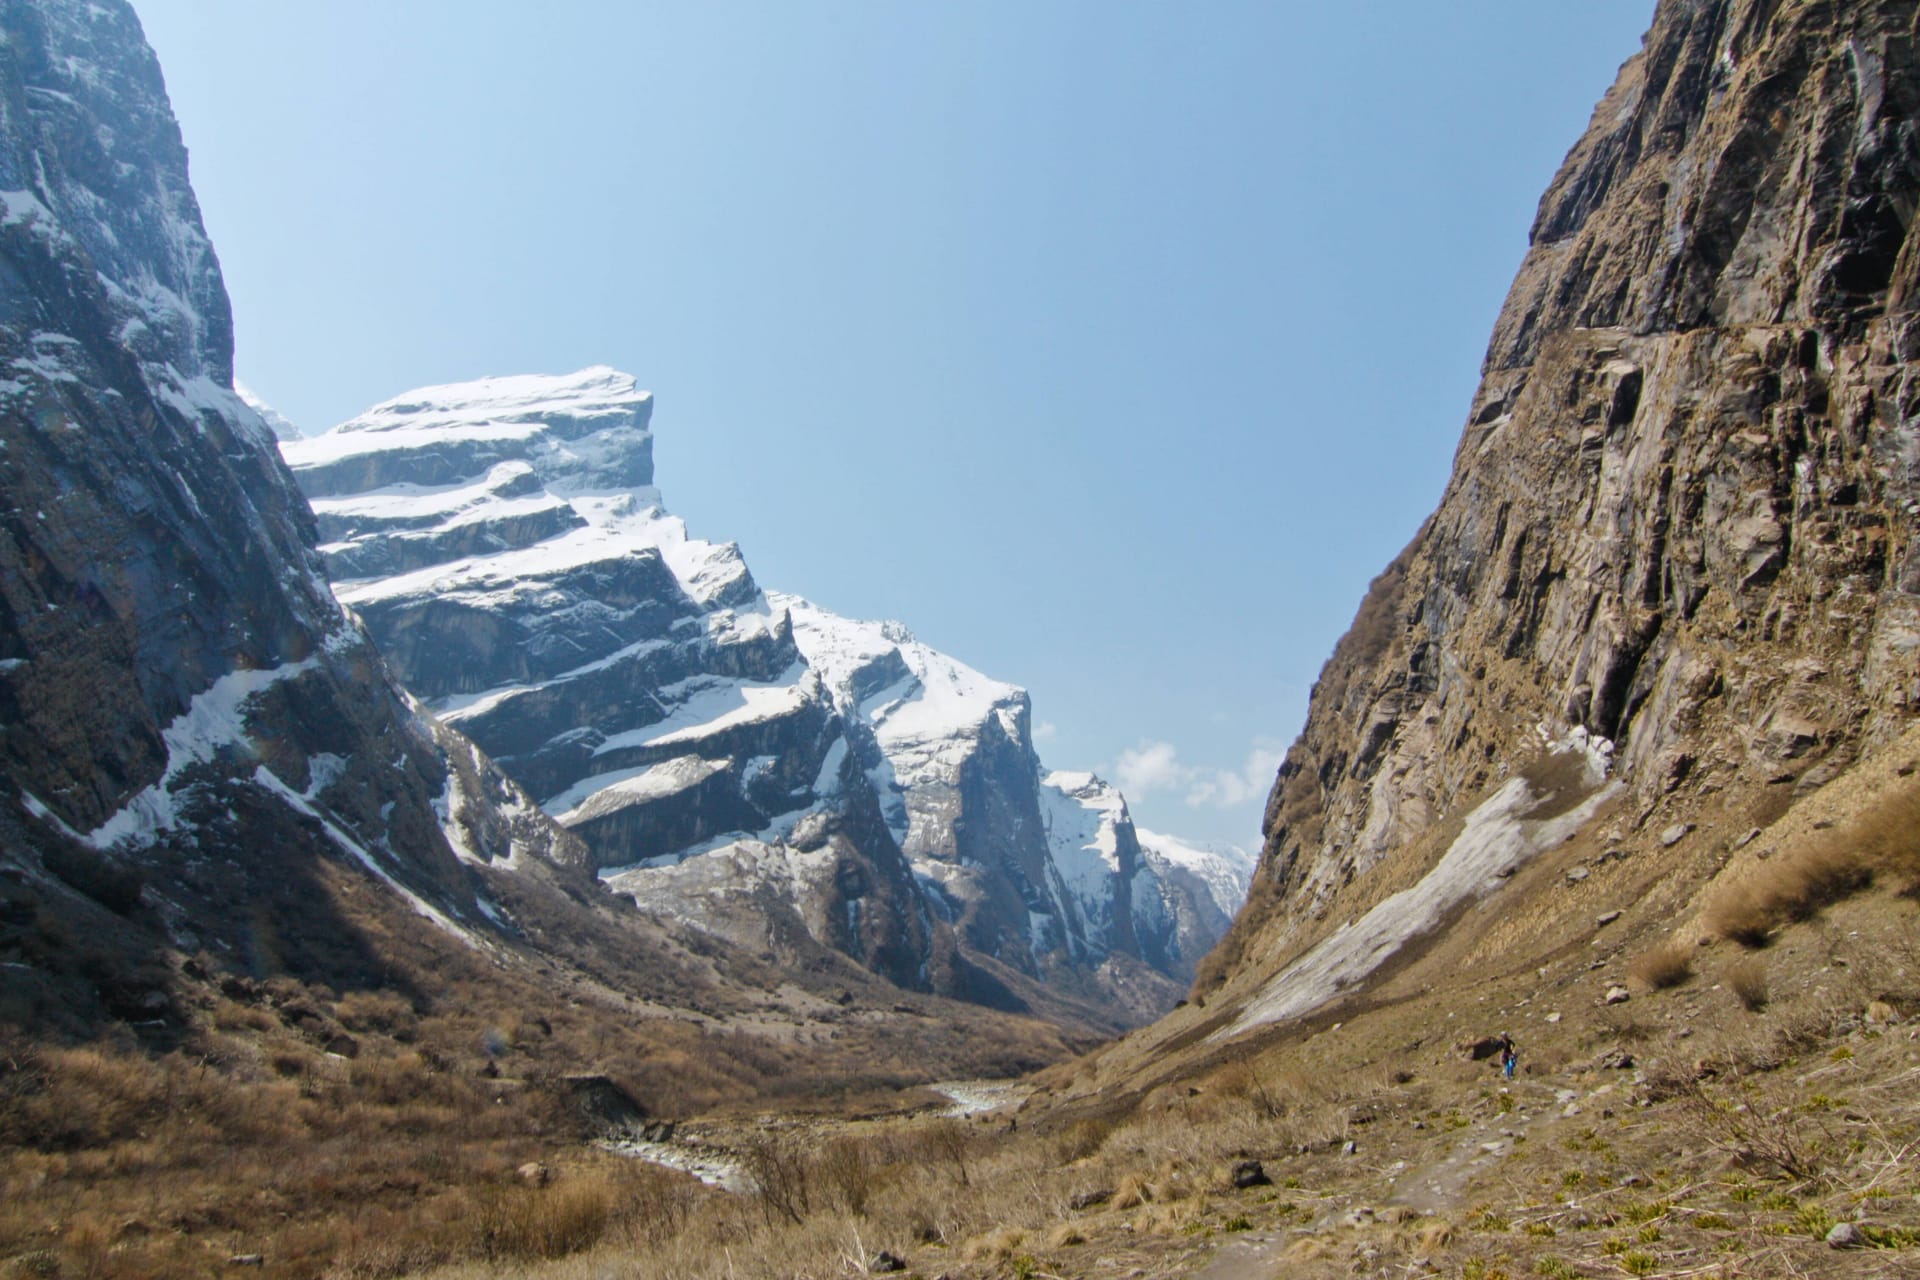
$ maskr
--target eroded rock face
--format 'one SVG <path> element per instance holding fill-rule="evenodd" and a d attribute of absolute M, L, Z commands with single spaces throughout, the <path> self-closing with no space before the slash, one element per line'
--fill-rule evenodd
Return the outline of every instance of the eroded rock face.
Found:
<path fill-rule="evenodd" d="M 1680 0 L 1661 4 L 1642 52 L 1626 65 L 1541 203 L 1529 252 L 1498 322 L 1442 505 L 1373 587 L 1316 686 L 1307 726 L 1282 768 L 1266 812 L 1266 843 L 1252 901 L 1209 976 L 1267 964 L 1311 942 L 1335 901 L 1364 905 L 1367 872 L 1573 728 L 1612 744 L 1613 771 L 1629 787 L 1630 823 L 1645 822 L 1677 790 L 1742 783 L 1813 784 L 1920 710 L 1920 562 L 1912 532 L 1920 500 L 1920 249 L 1910 227 L 1920 192 L 1920 30 L 1911 4 Z"/>
<path fill-rule="evenodd" d="M 479 903 L 460 858 L 570 857 L 571 844 L 489 765 L 418 719 L 361 630 L 338 607 L 324 579 L 311 516 L 259 416 L 233 393 L 231 318 L 217 262 L 205 236 L 157 63 L 126 3 L 41 0 L 0 4 L 0 566 L 0 819 L 8 855 L 34 865 L 38 855 L 156 869 L 140 899 L 171 921 L 177 945 L 246 932 L 245 895 L 314 857 L 348 858 L 388 881 L 450 929 L 480 924 Z M 179 906 L 192 893 L 226 899 L 227 920 Z"/>

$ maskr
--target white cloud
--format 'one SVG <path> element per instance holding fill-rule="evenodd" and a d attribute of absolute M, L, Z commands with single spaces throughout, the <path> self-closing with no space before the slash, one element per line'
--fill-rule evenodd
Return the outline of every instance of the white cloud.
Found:
<path fill-rule="evenodd" d="M 1156 791 L 1185 790 L 1185 803 L 1191 807 L 1230 808 L 1266 798 L 1285 755 L 1284 747 L 1270 739 L 1258 739 L 1251 747 L 1240 769 L 1206 769 L 1181 763 L 1174 745 L 1164 741 L 1142 740 L 1136 747 L 1122 751 L 1113 772 L 1122 793 L 1134 798 Z"/>
<path fill-rule="evenodd" d="M 1220 807 L 1232 807 L 1265 797 L 1273 785 L 1277 772 L 1285 757 L 1285 750 L 1271 741 L 1257 741 L 1250 750 L 1243 767 L 1239 771 L 1221 770 L 1197 777 L 1189 788 L 1185 803 L 1194 807 L 1210 804 Z"/>
<path fill-rule="evenodd" d="M 1142 740 L 1137 746 L 1122 751 L 1114 770 L 1116 779 L 1124 794 L 1143 795 L 1152 791 L 1173 789 L 1190 784 L 1195 772 L 1178 761 L 1176 748 L 1169 742 Z"/>
<path fill-rule="evenodd" d="M 1057 733 L 1057 727 L 1053 722 L 1041 721 L 1033 727 L 1031 735 L 1035 742 L 1039 742 L 1049 740 L 1055 737 Z"/>

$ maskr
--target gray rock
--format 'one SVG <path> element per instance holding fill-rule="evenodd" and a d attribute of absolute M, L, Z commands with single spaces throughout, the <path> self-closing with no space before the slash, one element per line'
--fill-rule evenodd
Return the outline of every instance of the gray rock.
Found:
<path fill-rule="evenodd" d="M 1261 1161 L 1252 1159 L 1237 1161 L 1231 1171 L 1231 1185 L 1237 1189 L 1243 1189 L 1271 1184 L 1271 1179 L 1265 1172 Z"/>
<path fill-rule="evenodd" d="M 1676 844 L 1693 830 L 1693 824 L 1687 823 L 1676 823 L 1663 830 L 1658 838 L 1663 847 L 1670 847 Z"/>
<path fill-rule="evenodd" d="M 1615 909 L 1601 914 L 1596 919 L 1596 927 L 1604 927 L 1618 920 L 1622 914 L 1621 910 Z"/>
<path fill-rule="evenodd" d="M 1581 883 L 1590 877 L 1590 870 L 1585 866 L 1577 866 L 1567 870 L 1565 878 L 1569 883 Z"/>
<path fill-rule="evenodd" d="M 1608 1005 L 1615 1005 L 1627 1002 L 1631 997 L 1630 992 L 1624 986 L 1614 985 L 1607 990 L 1604 997 L 1604 1003 Z"/>
<path fill-rule="evenodd" d="M 1868 1243 L 1865 1234 L 1856 1224 L 1849 1222 L 1837 1223 L 1826 1235 L 1825 1240 L 1830 1249 L 1851 1249 L 1864 1247 Z"/>

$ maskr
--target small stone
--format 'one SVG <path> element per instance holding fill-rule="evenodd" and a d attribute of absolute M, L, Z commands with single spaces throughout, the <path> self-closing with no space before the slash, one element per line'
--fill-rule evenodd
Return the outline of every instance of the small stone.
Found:
<path fill-rule="evenodd" d="M 1578 883 L 1586 880 L 1590 874 L 1589 869 L 1583 865 L 1570 868 L 1566 873 L 1566 880 L 1571 883 Z"/>
<path fill-rule="evenodd" d="M 1663 847 L 1670 847 L 1676 844 L 1694 829 L 1693 823 L 1676 823 L 1663 830 L 1659 838 Z"/>
<path fill-rule="evenodd" d="M 1605 994 L 1603 1002 L 1607 1005 L 1615 1005 L 1626 1002 L 1630 999 L 1630 992 L 1623 986 L 1616 985 L 1609 988 Z"/>
<path fill-rule="evenodd" d="M 1834 1226 L 1827 1234 L 1825 1238 L 1827 1245 L 1834 1249 L 1846 1249 L 1863 1247 L 1867 1243 L 1865 1235 L 1855 1223 L 1843 1222 Z"/>
<path fill-rule="evenodd" d="M 1562 1110 L 1561 1115 L 1565 1118 L 1573 1118 L 1583 1114 L 1583 1109 L 1576 1103 L 1568 1103 Z"/>
<path fill-rule="evenodd" d="M 868 1270 L 877 1273 L 894 1273 L 906 1270 L 906 1262 L 889 1251 L 882 1250 L 872 1256 L 868 1264 Z"/>
<path fill-rule="evenodd" d="M 1736 850 L 1745 847 L 1761 835 L 1762 829 L 1758 827 L 1753 827 L 1737 838 L 1733 843 L 1731 847 Z"/>
<path fill-rule="evenodd" d="M 1357 1207 L 1347 1212 L 1344 1216 L 1344 1223 L 1351 1227 L 1361 1227 L 1367 1225 L 1375 1220 L 1375 1211 L 1369 1207 Z"/>
<path fill-rule="evenodd" d="M 1260 1160 L 1248 1159 L 1236 1162 L 1231 1173 L 1231 1182 L 1234 1188 L 1243 1189 L 1271 1184 L 1271 1179 L 1265 1172 Z"/>
<path fill-rule="evenodd" d="M 1546 1014 L 1544 1020 L 1550 1024 L 1556 1024 L 1561 1021 L 1563 1016 L 1560 1012 L 1556 1011 Z"/>
<path fill-rule="evenodd" d="M 545 1164 L 536 1161 L 523 1164 L 516 1171 L 516 1177 L 524 1184 L 536 1187 L 544 1187 L 552 1181 L 551 1172 Z"/>
<path fill-rule="evenodd" d="M 1341 1150 L 1343 1155 L 1351 1156 L 1357 1154 L 1357 1142 L 1348 1139 L 1343 1145 Z"/>
<path fill-rule="evenodd" d="M 1615 909 L 1601 914 L 1596 919 L 1596 927 L 1604 927 L 1619 919 L 1623 913 L 1619 910 Z"/>
<path fill-rule="evenodd" d="M 1099 1188 L 1074 1193 L 1069 1200 L 1070 1208 L 1076 1211 L 1082 1211 L 1105 1204 L 1114 1196 L 1113 1188 Z"/>
<path fill-rule="evenodd" d="M 1627 1175 L 1621 1179 L 1617 1185 L 1624 1188 L 1638 1187 L 1647 1185 L 1647 1179 L 1643 1176 L 1636 1173 Z"/>
<path fill-rule="evenodd" d="M 252 1254 L 240 1254 L 232 1255 L 228 1260 L 228 1265 L 246 1267 L 259 1267 L 264 1265 L 264 1258 L 262 1254 L 256 1253 Z"/>

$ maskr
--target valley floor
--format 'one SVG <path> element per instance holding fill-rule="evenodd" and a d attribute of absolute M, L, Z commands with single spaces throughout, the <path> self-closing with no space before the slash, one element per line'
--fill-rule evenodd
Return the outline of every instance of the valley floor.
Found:
<path fill-rule="evenodd" d="M 959 1007 L 881 1021 L 825 1001 L 805 1052 L 706 1024 L 635 1017 L 585 983 L 563 997 L 454 949 L 412 959 L 458 996 L 338 995 L 282 978 L 202 989 L 189 1038 L 165 1053 L 127 1038 L 63 1047 L 10 1034 L 0 1060 L 0 1277 L 208 1276 L 257 1267 L 261 1277 L 632 1280 L 897 1274 L 967 1280 L 1009 1277 L 1649 1277 L 1915 1276 L 1920 1270 L 1920 736 L 1879 760 L 1756 821 L 1744 798 L 1668 851 L 1650 835 L 1604 864 L 1580 838 L 1558 846 L 1343 1003 L 1238 1037 L 1208 1038 L 1245 1007 L 1217 994 L 1121 1041 L 1036 1072 L 1003 1097 L 981 1083 L 928 1090 L 929 1065 L 1005 1049 L 1010 1028 Z M 601 1139 L 619 1125 L 731 1179 L 733 1190 L 609 1150 Z M 649 1114 L 609 1114 L 574 1062 L 626 1064 L 630 1093 L 655 1103 Z M 1523 1069 L 1508 1083 L 1484 1051 L 1502 1030 L 1517 1036 Z M 1036 1039 L 1022 1052 L 1059 1061 L 1059 1049 Z"/>

